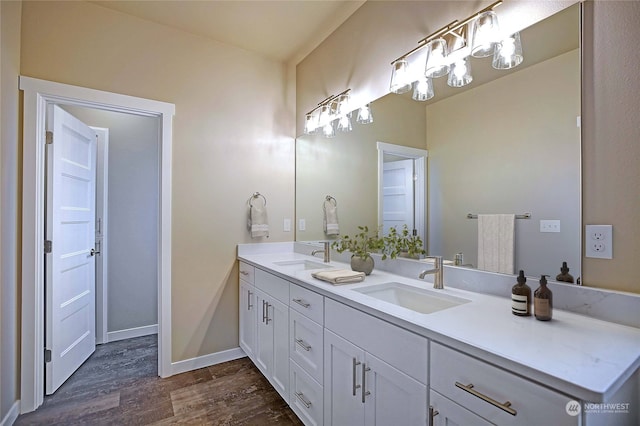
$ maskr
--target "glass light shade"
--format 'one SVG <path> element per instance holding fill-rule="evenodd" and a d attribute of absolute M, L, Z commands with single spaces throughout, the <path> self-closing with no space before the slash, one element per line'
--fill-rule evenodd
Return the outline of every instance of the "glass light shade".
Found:
<path fill-rule="evenodd" d="M 356 121 L 361 124 L 369 124 L 373 122 L 373 118 L 371 110 L 370 104 L 366 104 L 359 109 L 358 114 Z"/>
<path fill-rule="evenodd" d="M 390 85 L 390 92 L 397 94 L 402 94 L 408 92 L 411 88 L 412 81 L 410 77 L 408 61 L 404 58 L 397 61 L 392 64 L 392 75 Z"/>
<path fill-rule="evenodd" d="M 415 84 L 412 99 L 418 101 L 425 101 L 430 99 L 434 97 L 434 93 L 433 82 L 431 78 L 423 77 L 416 81 Z"/>
<path fill-rule="evenodd" d="M 497 43 L 499 40 L 499 28 L 497 16 L 492 10 L 481 13 L 471 24 L 471 53 L 474 58 L 487 57 L 493 54 Z"/>
<path fill-rule="evenodd" d="M 334 138 L 336 134 L 334 121 L 333 120 L 328 122 L 322 127 L 322 132 L 324 136 L 328 138 Z"/>
<path fill-rule="evenodd" d="M 305 134 L 310 134 L 314 133 L 317 129 L 318 125 L 318 117 L 314 116 L 313 112 L 306 114 L 305 119 L 304 135 Z"/>
<path fill-rule="evenodd" d="M 449 71 L 449 66 L 447 63 L 446 59 L 448 52 L 446 41 L 442 38 L 438 38 L 429 42 L 426 48 L 426 53 L 427 59 L 425 72 L 425 76 L 429 78 L 437 78 L 446 75 Z"/>
<path fill-rule="evenodd" d="M 450 70 L 448 78 L 447 84 L 452 87 L 462 87 L 472 82 L 473 78 L 471 74 L 471 64 L 468 58 L 462 58 L 453 63 Z"/>
<path fill-rule="evenodd" d="M 349 113 L 350 113 L 350 97 L 348 93 L 347 93 L 340 95 L 337 100 L 337 105 L 336 109 L 339 116 L 343 116 Z"/>
<path fill-rule="evenodd" d="M 350 114 L 342 115 L 338 120 L 338 130 L 342 132 L 348 132 L 352 130 L 351 118 L 351 114 L 349 113 Z"/>
<path fill-rule="evenodd" d="M 517 32 L 503 40 L 497 45 L 493 58 L 492 65 L 494 69 L 508 69 L 513 68 L 522 63 L 523 59 L 522 45 L 519 32 Z"/>
<path fill-rule="evenodd" d="M 321 108 L 318 123 L 318 127 L 323 127 L 332 120 L 331 107 L 330 105 L 323 105 Z"/>

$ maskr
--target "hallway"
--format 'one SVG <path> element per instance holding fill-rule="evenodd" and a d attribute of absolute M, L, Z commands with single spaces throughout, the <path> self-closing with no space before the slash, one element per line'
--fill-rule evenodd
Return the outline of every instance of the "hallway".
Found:
<path fill-rule="evenodd" d="M 208 367 L 162 379 L 157 376 L 157 335 L 153 335 L 96 346 L 96 351 L 80 368 L 54 395 L 47 396 L 43 405 L 34 412 L 19 416 L 15 425 L 103 425 L 107 424 L 166 425 L 172 424 L 203 425 L 300 425 L 299 420 L 248 358 L 244 358 Z"/>

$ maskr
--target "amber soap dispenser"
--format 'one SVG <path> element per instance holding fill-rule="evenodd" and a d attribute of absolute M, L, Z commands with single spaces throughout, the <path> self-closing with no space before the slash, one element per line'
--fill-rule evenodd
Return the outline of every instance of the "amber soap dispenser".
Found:
<path fill-rule="evenodd" d="M 531 289 L 526 283 L 526 278 L 523 270 L 520 270 L 517 279 L 517 284 L 512 287 L 512 314 L 519 316 L 531 316 Z"/>
<path fill-rule="evenodd" d="M 546 275 L 542 275 L 540 281 L 540 287 L 534 291 L 534 314 L 537 319 L 543 321 L 548 321 L 552 319 L 552 292 L 548 289 L 547 284 Z"/>

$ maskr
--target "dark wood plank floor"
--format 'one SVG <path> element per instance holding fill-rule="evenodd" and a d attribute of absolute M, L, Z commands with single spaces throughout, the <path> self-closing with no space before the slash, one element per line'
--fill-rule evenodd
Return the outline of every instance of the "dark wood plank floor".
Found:
<path fill-rule="evenodd" d="M 248 358 L 228 362 L 162 379 L 157 376 L 157 340 L 155 335 L 110 343 L 98 346 L 95 352 L 65 384 L 53 395 L 46 397 L 43 405 L 34 412 L 19 416 L 15 425 L 144 425 L 298 425 L 302 424 Z"/>

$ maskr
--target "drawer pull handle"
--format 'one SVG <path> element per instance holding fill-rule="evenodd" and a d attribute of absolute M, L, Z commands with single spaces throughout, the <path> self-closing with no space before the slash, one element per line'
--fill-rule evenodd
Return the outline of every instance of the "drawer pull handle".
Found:
<path fill-rule="evenodd" d="M 513 416 L 517 416 L 517 411 L 511 407 L 511 402 L 507 401 L 503 403 L 501 403 L 473 389 L 474 385 L 472 384 L 465 385 L 455 381 L 455 386 L 463 390 L 504 411 L 512 415 Z"/>
<path fill-rule="evenodd" d="M 241 269 L 240 273 L 245 276 L 248 276 L 249 274 L 249 272 L 242 270 Z"/>
<path fill-rule="evenodd" d="M 306 351 L 310 351 L 312 347 L 304 342 L 302 339 L 295 339 L 295 342 L 300 346 Z"/>
<path fill-rule="evenodd" d="M 306 408 L 310 408 L 312 404 L 311 402 L 307 400 L 301 392 L 295 392 L 296 397 L 304 404 Z"/>
<path fill-rule="evenodd" d="M 367 368 L 365 363 L 363 363 L 362 366 L 362 397 L 361 402 L 365 404 L 365 397 L 370 395 L 370 391 L 365 391 L 366 387 L 366 372 L 370 371 L 372 369 L 368 367 Z"/>
<path fill-rule="evenodd" d="M 356 358 L 352 358 L 353 362 L 352 368 L 353 366 L 352 373 L 352 388 L 353 396 L 356 396 L 356 390 L 361 386 L 356 384 L 357 366 L 361 364 Z"/>
<path fill-rule="evenodd" d="M 435 425 L 434 424 L 434 417 L 438 415 L 439 413 L 439 411 L 438 411 L 431 406 L 429 408 L 429 421 L 428 425 L 431 426 Z"/>
<path fill-rule="evenodd" d="M 305 302 L 301 299 L 292 299 L 292 301 L 304 307 L 305 308 L 309 308 L 310 306 L 310 304 Z"/>

